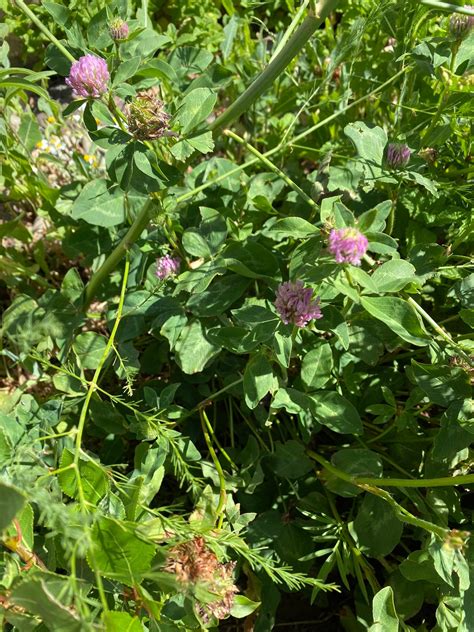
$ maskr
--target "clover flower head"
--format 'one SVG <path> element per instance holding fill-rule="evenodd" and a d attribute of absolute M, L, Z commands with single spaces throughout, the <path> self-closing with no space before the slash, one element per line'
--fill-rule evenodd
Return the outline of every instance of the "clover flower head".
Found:
<path fill-rule="evenodd" d="M 233 575 L 236 563 L 234 562 L 221 563 L 213 551 L 209 549 L 201 536 L 197 536 L 193 540 L 176 545 L 169 550 L 164 570 L 174 575 L 178 583 L 185 589 L 203 583 L 217 598 L 213 601 L 204 603 L 198 602 L 197 611 L 200 617 L 205 623 L 209 623 L 213 618 L 223 619 L 229 616 L 238 589 L 234 582 Z"/>
<path fill-rule="evenodd" d="M 288 281 L 279 285 L 274 304 L 281 319 L 286 324 L 293 324 L 299 327 L 305 327 L 310 320 L 322 318 L 320 306 L 320 297 L 313 298 L 313 289 L 304 286 L 302 281 L 298 280 L 294 282 Z"/>
<path fill-rule="evenodd" d="M 154 87 L 147 90 L 140 91 L 127 107 L 128 123 L 129 132 L 136 138 L 140 140 L 155 140 L 165 135 L 168 131 L 170 115 L 164 111 L 164 104 L 159 98 L 159 92 L 158 88 Z"/>
<path fill-rule="evenodd" d="M 129 32 L 129 28 L 128 24 L 124 20 L 119 17 L 112 20 L 109 24 L 109 33 L 111 37 L 114 41 L 121 41 L 127 39 Z"/>
<path fill-rule="evenodd" d="M 449 23 L 449 27 L 450 33 L 458 39 L 462 39 L 468 35 L 471 30 L 474 26 L 474 16 L 467 15 L 459 13 L 453 13 L 450 18 Z M 464 8 L 473 9 L 474 7 L 473 5 L 464 5 Z"/>
<path fill-rule="evenodd" d="M 107 92 L 110 76 L 107 65 L 105 60 L 92 54 L 88 54 L 79 58 L 79 60 L 73 63 L 70 70 L 69 76 L 66 80 L 66 84 L 72 88 L 75 97 L 86 98 L 98 98 Z"/>
<path fill-rule="evenodd" d="M 406 144 L 396 143 L 389 143 L 387 150 L 386 156 L 387 164 L 390 168 L 394 168 L 394 169 L 406 166 L 410 159 L 411 155 L 411 151 Z"/>
<path fill-rule="evenodd" d="M 328 250 L 334 256 L 337 263 L 350 263 L 359 267 L 361 259 L 366 252 L 368 247 L 368 240 L 362 233 L 355 228 L 349 227 L 348 228 L 332 229 L 329 235 L 329 241 Z"/>
<path fill-rule="evenodd" d="M 156 276 L 162 280 L 178 273 L 180 266 L 181 260 L 177 257 L 174 258 L 169 255 L 165 255 L 157 260 L 156 269 Z"/>

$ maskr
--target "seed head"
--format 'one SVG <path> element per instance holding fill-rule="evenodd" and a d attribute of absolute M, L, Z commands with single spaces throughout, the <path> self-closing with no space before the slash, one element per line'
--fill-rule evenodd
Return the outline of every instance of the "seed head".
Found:
<path fill-rule="evenodd" d="M 449 29 L 451 34 L 455 37 L 460 40 L 466 37 L 474 26 L 474 16 L 457 13 L 453 13 L 450 18 L 449 23 Z M 473 9 L 474 7 L 473 5 L 464 5 L 464 8 Z"/>
<path fill-rule="evenodd" d="M 75 97 L 86 98 L 98 98 L 108 91 L 108 85 L 110 77 L 106 61 L 103 59 L 94 55 L 89 54 L 79 58 L 79 60 L 73 63 L 71 67 L 69 76 L 66 80 L 66 84 L 72 88 Z"/>
<path fill-rule="evenodd" d="M 386 156 L 387 164 L 390 168 L 395 169 L 406 166 L 410 160 L 411 152 L 409 148 L 406 144 L 396 143 L 389 143 L 387 150 Z"/>
<path fill-rule="evenodd" d="M 169 255 L 165 255 L 157 260 L 156 269 L 156 276 L 162 280 L 168 277 L 173 276 L 179 272 L 181 260 L 177 257 L 174 258 Z"/>
<path fill-rule="evenodd" d="M 293 324 L 299 327 L 305 327 L 310 320 L 322 318 L 320 307 L 320 298 L 316 297 L 313 301 L 313 289 L 304 286 L 303 282 L 298 280 L 294 282 L 288 281 L 279 285 L 276 296 L 275 305 L 282 321 L 286 324 Z"/>
<path fill-rule="evenodd" d="M 361 262 L 361 259 L 366 252 L 368 247 L 368 240 L 362 233 L 355 228 L 349 227 L 350 228 L 332 229 L 329 235 L 328 251 L 333 254 L 337 263 L 351 263 L 352 265 L 359 266 Z"/>
<path fill-rule="evenodd" d="M 168 124 L 171 117 L 163 110 L 164 104 L 159 98 L 159 90 L 155 87 L 139 92 L 136 97 L 128 106 L 127 112 L 128 116 L 128 127 L 131 134 L 140 140 L 153 140 L 162 137 L 168 130 Z"/>

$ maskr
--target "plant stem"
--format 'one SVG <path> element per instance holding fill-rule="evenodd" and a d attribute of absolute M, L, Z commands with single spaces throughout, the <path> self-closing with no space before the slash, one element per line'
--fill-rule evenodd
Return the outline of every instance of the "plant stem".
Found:
<path fill-rule="evenodd" d="M 429 479 L 407 479 L 385 478 L 355 477 L 337 468 L 324 458 L 311 450 L 307 450 L 308 456 L 321 464 L 330 472 L 339 478 L 347 482 L 357 486 L 372 485 L 379 487 L 410 487 L 414 488 L 435 487 L 447 487 L 459 485 L 465 485 L 474 483 L 474 474 L 452 477 L 444 477 Z"/>
<path fill-rule="evenodd" d="M 219 501 L 216 510 L 216 517 L 217 527 L 219 530 L 222 526 L 224 516 L 224 512 L 226 500 L 226 495 L 225 484 L 226 486 L 225 476 L 221 465 L 219 461 L 208 432 L 208 425 L 211 426 L 203 407 L 199 411 L 202 429 L 206 444 L 208 448 L 210 455 L 218 474 L 219 480 Z"/>
<path fill-rule="evenodd" d="M 406 300 L 433 328 L 447 343 L 450 346 L 455 349 L 460 356 L 471 366 L 474 366 L 474 363 L 472 359 L 450 336 L 412 297 L 408 297 Z"/>
<path fill-rule="evenodd" d="M 74 57 L 43 23 L 31 10 L 26 4 L 23 0 L 13 0 L 13 4 L 16 4 L 21 11 L 32 21 L 35 25 L 62 53 L 67 59 L 73 63 L 77 60 Z"/>
<path fill-rule="evenodd" d="M 296 193 L 314 209 L 319 211 L 319 207 L 316 202 L 301 189 L 294 181 L 275 165 L 264 155 L 251 145 L 244 139 L 230 130 L 226 129 L 223 133 L 235 140 L 245 147 L 251 153 L 257 157 L 259 161 L 263 163 L 267 167 L 282 178 Z"/>
<path fill-rule="evenodd" d="M 460 13 L 474 16 L 474 9 L 467 7 L 444 2 L 436 0 L 420 0 L 420 4 L 434 8 L 437 8 L 445 11 L 452 12 Z"/>
<path fill-rule="evenodd" d="M 252 104 L 270 87 L 275 80 L 285 69 L 293 59 L 301 50 L 319 26 L 336 6 L 340 0 L 319 0 L 317 7 L 317 15 L 308 15 L 275 58 L 233 104 L 210 125 L 211 131 L 215 131 L 227 126 L 249 109 Z"/>
<path fill-rule="evenodd" d="M 78 466 L 80 458 L 81 448 L 87 413 L 92 396 L 96 388 L 100 374 L 105 363 L 113 346 L 116 333 L 120 322 L 123 309 L 130 266 L 129 260 L 127 256 L 123 277 L 121 292 L 115 322 L 105 348 L 88 389 L 87 393 L 80 415 L 75 443 L 75 449 L 74 464 L 76 472 L 79 476 Z"/>
<path fill-rule="evenodd" d="M 331 115 L 300 134 L 290 141 L 289 146 L 296 147 L 298 142 L 317 129 L 318 129 L 342 115 L 352 108 L 369 99 L 392 83 L 408 69 L 403 68 L 388 80 L 370 92 Z M 259 162 L 259 159 L 254 158 L 241 165 L 237 166 L 233 169 L 224 173 L 209 181 L 176 198 L 176 202 L 180 203 L 184 202 L 208 188 L 235 174 L 248 168 Z M 280 144 L 261 155 L 267 158 L 283 149 L 286 145 Z"/>
<path fill-rule="evenodd" d="M 104 281 L 107 276 L 112 272 L 129 249 L 139 237 L 147 225 L 149 221 L 153 204 L 157 201 L 155 198 L 149 198 L 137 216 L 124 237 L 106 259 L 102 265 L 91 278 L 84 291 L 83 310 L 86 311 L 97 292 L 99 287 Z"/>
<path fill-rule="evenodd" d="M 309 3 L 309 0 L 304 0 L 298 10 L 296 14 L 276 48 L 271 57 L 270 63 L 275 59 L 286 44 L 289 38 L 290 38 L 298 23 L 305 11 Z"/>

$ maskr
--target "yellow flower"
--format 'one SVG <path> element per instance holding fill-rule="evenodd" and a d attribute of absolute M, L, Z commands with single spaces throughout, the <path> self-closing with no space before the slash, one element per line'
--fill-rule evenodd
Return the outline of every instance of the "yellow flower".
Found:
<path fill-rule="evenodd" d="M 93 167 L 97 167 L 98 162 L 96 157 L 93 155 L 85 154 L 83 157 L 86 162 L 91 166 Z"/>
<path fill-rule="evenodd" d="M 53 116 L 48 116 L 47 118 L 47 122 L 51 124 L 55 123 L 56 121 L 55 117 Z"/>

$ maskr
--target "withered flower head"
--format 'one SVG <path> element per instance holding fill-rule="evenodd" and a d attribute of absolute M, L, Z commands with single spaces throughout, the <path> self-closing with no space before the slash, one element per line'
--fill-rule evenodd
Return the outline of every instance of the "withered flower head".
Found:
<path fill-rule="evenodd" d="M 154 140 L 159 138 L 167 133 L 169 125 L 170 115 L 164 111 L 164 105 L 159 96 L 159 92 L 158 88 L 154 87 L 147 90 L 140 91 L 127 107 L 128 123 L 128 127 L 131 134 L 136 138 L 140 140 Z"/>
<path fill-rule="evenodd" d="M 202 620 L 207 623 L 212 617 L 223 619 L 229 615 L 234 601 L 234 596 L 238 591 L 233 580 L 233 573 L 236 562 L 220 563 L 217 557 L 206 545 L 203 537 L 196 537 L 191 541 L 174 546 L 170 551 L 165 565 L 164 570 L 175 575 L 176 579 L 187 589 L 200 582 L 205 583 L 208 591 L 216 595 L 216 600 L 206 603 L 198 602 L 197 611 Z"/>

